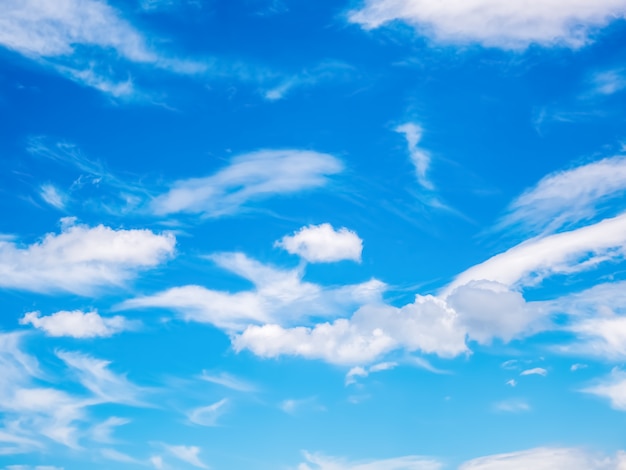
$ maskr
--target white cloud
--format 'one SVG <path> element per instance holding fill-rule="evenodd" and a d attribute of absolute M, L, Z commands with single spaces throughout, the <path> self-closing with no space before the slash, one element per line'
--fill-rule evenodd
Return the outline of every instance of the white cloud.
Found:
<path fill-rule="evenodd" d="M 115 441 L 112 436 L 112 434 L 115 428 L 128 424 L 132 421 L 125 418 L 114 417 L 110 417 L 103 422 L 99 423 L 92 428 L 90 433 L 93 440 L 98 442 L 105 443 L 114 443 Z"/>
<path fill-rule="evenodd" d="M 612 408 L 623 411 L 626 411 L 626 372 L 615 368 L 608 377 L 600 380 L 598 384 L 584 389 L 583 392 L 595 395 L 609 400 Z"/>
<path fill-rule="evenodd" d="M 199 447 L 193 446 L 178 445 L 174 446 L 166 445 L 166 449 L 175 457 L 182 461 L 199 468 L 210 468 L 200 460 L 198 456 L 201 451 Z"/>
<path fill-rule="evenodd" d="M 505 385 L 508 385 L 512 387 L 518 386 L 517 385 L 517 381 L 515 379 L 511 379 L 505 383 L 507 384 Z"/>
<path fill-rule="evenodd" d="M 624 258 L 626 242 L 626 214 L 623 213 L 616 217 L 606 219 L 594 224 L 571 231 L 559 233 L 541 238 L 530 239 L 467 270 L 456 277 L 454 281 L 443 290 L 443 296 L 449 295 L 457 287 L 476 281 L 486 280 L 498 282 L 508 286 L 538 284 L 547 276 L 558 274 L 569 274 L 592 268 L 604 261 Z"/>
<path fill-rule="evenodd" d="M 520 376 L 537 375 L 543 376 L 547 376 L 548 372 L 546 369 L 537 367 L 539 368 L 533 368 L 525 370 L 520 373 Z"/>
<path fill-rule="evenodd" d="M 57 351 L 56 355 L 68 366 L 76 376 L 81 385 L 92 393 L 96 403 L 114 403 L 138 406 L 146 406 L 140 397 L 145 394 L 145 390 L 132 383 L 123 375 L 118 375 L 111 371 L 109 367 L 111 363 L 108 361 L 97 359 L 90 356 L 75 352 Z"/>
<path fill-rule="evenodd" d="M 570 226 L 578 222 L 593 219 L 597 214 L 597 210 L 604 202 L 626 193 L 626 156 L 614 156 L 566 170 L 553 173 L 541 179 L 537 185 L 527 190 L 511 203 L 506 214 L 496 227 L 500 229 L 512 226 L 518 226 L 532 233 L 553 232 L 562 227 Z"/>
<path fill-rule="evenodd" d="M 614 69 L 595 73 L 591 81 L 592 89 L 591 93 L 598 95 L 611 95 L 626 89 L 626 71 L 623 69 Z"/>
<path fill-rule="evenodd" d="M 107 448 L 100 450 L 101 455 L 106 459 L 118 462 L 136 464 L 140 464 L 144 463 L 126 454 L 121 452 L 115 449 Z"/>
<path fill-rule="evenodd" d="M 193 409 L 187 415 L 190 422 L 203 426 L 218 426 L 217 420 L 224 414 L 229 403 L 229 399 L 223 399 L 210 405 Z"/>
<path fill-rule="evenodd" d="M 0 20 L 0 45 L 55 69 L 62 74 L 84 85 L 93 87 L 117 97 L 133 93 L 132 83 L 127 79 L 115 83 L 112 69 L 120 58 L 128 62 L 147 64 L 180 73 L 197 73 L 207 68 L 202 64 L 165 57 L 151 49 L 143 35 L 135 28 L 115 9 L 102 0 L 59 0 L 53 3 L 43 2 L 39 0 L 6 0 L 3 4 L 3 14 Z M 94 64 L 107 63 L 98 71 L 94 70 Z M 109 60 L 102 58 L 106 54 Z"/>
<path fill-rule="evenodd" d="M 174 253 L 175 239 L 172 234 L 156 234 L 148 230 L 116 230 L 100 225 L 92 228 L 82 225 L 65 224 L 60 234 L 48 234 L 40 241 L 25 247 L 19 245 L 12 241 L 0 239 L 0 287 L 40 292 L 64 291 L 80 295 L 90 295 L 96 288 L 108 286 L 121 286 L 134 277 L 137 271 L 155 266 L 163 261 Z"/>
<path fill-rule="evenodd" d="M 274 245 L 280 247 L 292 254 L 295 254 L 312 263 L 324 263 L 348 260 L 360 262 L 363 243 L 359 236 L 354 232 L 342 227 L 336 231 L 328 222 L 320 225 L 310 225 L 302 228 L 290 236 L 285 236 Z"/>
<path fill-rule="evenodd" d="M 535 448 L 529 450 L 488 456 L 479 458 L 466 462 L 460 466 L 458 470 L 525 470 L 529 469 L 540 470 L 566 469 L 571 470 L 622 470 L 625 461 L 623 452 L 618 452 L 614 458 L 594 454 L 575 448 Z"/>
<path fill-rule="evenodd" d="M 159 469 L 163 469 L 164 467 L 163 458 L 160 456 L 151 456 L 149 460 L 149 461 L 155 468 Z"/>
<path fill-rule="evenodd" d="M 350 369 L 346 375 L 345 380 L 345 386 L 357 383 L 357 377 L 368 377 L 370 374 L 387 370 L 391 370 L 397 366 L 397 363 L 393 362 L 381 362 L 366 368 L 365 367 L 357 366 Z"/>
<path fill-rule="evenodd" d="M 360 308 L 350 319 L 340 318 L 331 323 L 321 323 L 311 328 L 301 327 L 287 329 L 275 324 L 268 324 L 260 326 L 250 326 L 241 334 L 233 337 L 233 345 L 237 352 L 247 348 L 257 355 L 263 357 L 276 357 L 282 355 L 295 355 L 310 359 L 321 359 L 329 363 L 351 365 L 371 363 L 393 350 L 402 349 L 436 354 L 443 357 L 453 357 L 459 354 L 468 352 L 465 342 L 465 332 L 458 324 L 457 314 L 441 300 L 431 296 L 417 296 L 415 302 L 400 308 L 383 305 L 367 305 Z"/>
<path fill-rule="evenodd" d="M 470 337 L 482 344 L 489 344 L 493 338 L 497 337 L 507 342 L 515 337 L 537 331 L 547 327 L 545 314 L 538 304 L 527 303 L 521 294 L 508 288 L 500 283 L 488 281 L 472 281 L 455 289 L 446 299 L 447 304 L 458 312 L 460 322 L 467 331 Z"/>
<path fill-rule="evenodd" d="M 43 200 L 50 205 L 60 210 L 64 210 L 66 204 L 67 196 L 61 192 L 58 188 L 51 184 L 45 184 L 40 187 L 40 195 Z"/>
<path fill-rule="evenodd" d="M 579 370 L 584 369 L 588 367 L 586 364 L 576 363 L 570 367 L 570 371 L 575 372 Z"/>
<path fill-rule="evenodd" d="M 438 42 L 450 44 L 467 44 L 476 43 L 489 47 L 497 47 L 505 49 L 524 49 L 530 45 L 580 47 L 589 42 L 591 32 L 626 14 L 626 3 L 622 0 L 551 0 L 541 1 L 509 0 L 505 2 L 498 0 L 447 0 L 434 2 L 427 0 L 365 0 L 361 9 L 350 12 L 349 20 L 367 29 L 373 29 L 395 20 L 403 21 L 413 26 L 422 34 Z"/>
<path fill-rule="evenodd" d="M 336 316 L 342 314 L 347 307 L 378 301 L 385 287 L 383 283 L 373 280 L 361 284 L 351 285 L 335 288 L 325 288 L 302 280 L 303 274 L 302 269 L 283 270 L 257 262 L 240 253 L 221 253 L 209 257 L 221 267 L 251 281 L 256 286 L 253 290 L 234 293 L 210 290 L 200 286 L 188 286 L 173 288 L 155 295 L 128 300 L 119 307 L 124 309 L 150 307 L 170 308 L 178 311 L 187 320 L 214 324 L 221 328 L 238 330 L 251 323 L 266 323 L 271 322 L 292 323 L 310 316 Z"/>
<path fill-rule="evenodd" d="M 49 336 L 57 337 L 66 336 L 77 338 L 109 337 L 115 334 L 134 328 L 135 324 L 121 316 L 116 316 L 108 318 L 101 316 L 95 311 L 85 313 L 79 310 L 73 311 L 60 311 L 48 316 L 41 316 L 40 312 L 31 312 L 27 313 L 19 321 L 21 325 L 32 324 L 35 328 L 43 330 Z"/>
<path fill-rule="evenodd" d="M 163 215 L 181 212 L 200 213 L 211 218 L 235 213 L 245 207 L 249 202 L 277 195 L 284 195 L 324 186 L 328 181 L 328 176 L 342 172 L 343 164 L 332 155 L 303 150 L 262 150 L 235 157 L 227 167 L 208 177 L 187 179 L 176 182 L 170 190 L 152 201 L 152 209 L 156 214 Z"/>
<path fill-rule="evenodd" d="M 297 470 L 439 470 L 443 468 L 443 464 L 436 460 L 428 457 L 416 456 L 409 456 L 380 460 L 375 460 L 356 462 L 351 462 L 338 458 L 304 452 L 305 462 L 300 463 Z"/>
<path fill-rule="evenodd" d="M 431 181 L 427 178 L 427 174 L 430 163 L 430 155 L 425 151 L 421 149 L 418 145 L 422 137 L 423 129 L 417 124 L 409 122 L 396 127 L 395 131 L 404 135 L 407 141 L 408 149 L 413 164 L 415 168 L 417 179 L 421 186 L 428 190 L 433 190 L 434 186 Z"/>

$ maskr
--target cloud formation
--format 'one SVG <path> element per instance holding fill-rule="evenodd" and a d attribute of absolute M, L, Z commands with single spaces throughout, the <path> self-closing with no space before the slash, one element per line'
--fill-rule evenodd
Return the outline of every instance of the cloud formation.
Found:
<path fill-rule="evenodd" d="M 60 311 L 48 316 L 41 316 L 41 312 L 31 312 L 27 313 L 20 320 L 20 324 L 25 325 L 30 324 L 34 327 L 43 331 L 49 336 L 58 337 L 64 336 L 78 338 L 85 338 L 108 337 L 126 330 L 132 329 L 135 325 L 134 323 L 121 316 L 116 316 L 107 318 L 99 315 L 96 311 L 85 312 L 76 309 L 75 311 Z"/>
<path fill-rule="evenodd" d="M 428 179 L 427 174 L 430 163 L 430 155 L 425 151 L 421 149 L 418 145 L 422 137 L 423 130 L 420 126 L 414 123 L 409 122 L 395 128 L 395 131 L 404 135 L 407 141 L 408 149 L 411 159 L 412 164 L 414 165 L 417 179 L 420 185 L 427 190 L 433 190 L 435 185 Z"/>
<path fill-rule="evenodd" d="M 289 253 L 297 255 L 311 263 L 326 263 L 344 260 L 349 260 L 360 262 L 363 243 L 359 236 L 354 232 L 342 227 L 336 231 L 328 222 L 320 225 L 311 225 L 302 228 L 292 235 L 288 235 L 276 242 L 275 246 L 283 248 Z"/>
<path fill-rule="evenodd" d="M 439 470 L 443 468 L 443 464 L 435 459 L 419 456 L 410 456 L 381 460 L 375 460 L 356 462 L 350 462 L 339 458 L 326 456 L 321 454 L 315 453 L 304 452 L 305 462 L 300 463 L 297 470 Z"/>
<path fill-rule="evenodd" d="M 173 255 L 176 241 L 172 234 L 156 234 L 149 230 L 117 230 L 101 225 L 94 227 L 74 224 L 72 220 L 65 220 L 60 234 L 49 233 L 40 241 L 24 247 L 13 241 L 0 239 L 0 287 L 47 293 L 54 292 L 63 292 L 81 295 L 88 295 L 98 288 L 110 286 L 122 286 L 140 271 L 157 265 Z"/>
<path fill-rule="evenodd" d="M 234 157 L 228 166 L 207 177 L 177 181 L 168 192 L 157 197 L 152 201 L 151 208 L 156 215 L 164 215 L 183 212 L 188 213 L 202 214 L 207 217 L 215 217 L 232 214 L 239 211 L 251 202 L 279 195 L 286 195 L 321 187 L 327 184 L 330 176 L 339 173 L 344 169 L 342 163 L 331 155 L 312 151 L 300 150 L 263 150 Z"/>
<path fill-rule="evenodd" d="M 511 0 L 504 2 L 497 0 L 447 0 L 434 2 L 427 0 L 365 0 L 362 7 L 349 13 L 349 21 L 359 24 L 366 29 L 373 29 L 396 20 L 405 22 L 415 27 L 418 32 L 439 43 L 464 45 L 474 43 L 489 47 L 495 47 L 512 50 L 521 50 L 532 44 L 537 44 L 545 47 L 560 46 L 580 48 L 589 42 L 591 33 L 626 14 L 626 2 L 622 0 L 555 0 L 539 1 Z"/>

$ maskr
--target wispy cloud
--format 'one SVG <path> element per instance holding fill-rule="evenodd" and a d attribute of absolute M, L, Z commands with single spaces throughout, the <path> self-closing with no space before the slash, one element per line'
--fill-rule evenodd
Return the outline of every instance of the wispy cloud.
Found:
<path fill-rule="evenodd" d="M 208 323 L 230 330 L 239 330 L 249 324 L 273 322 L 292 323 L 310 316 L 337 316 L 342 314 L 346 308 L 377 301 L 386 287 L 381 281 L 373 280 L 359 284 L 327 288 L 303 280 L 303 271 L 299 269 L 281 269 L 252 260 L 242 253 L 221 253 L 209 257 L 220 267 L 251 281 L 256 287 L 252 290 L 233 293 L 213 290 L 193 285 L 173 288 L 153 295 L 128 300 L 119 305 L 121 309 L 154 307 L 175 309 L 186 320 Z"/>
<path fill-rule="evenodd" d="M 591 32 L 626 14 L 626 6 L 622 0 L 598 0 L 592 3 L 561 0 L 528 3 L 523 0 L 510 0 L 506 2 L 495 0 L 453 0 L 433 3 L 427 0 L 364 0 L 362 8 L 349 12 L 349 21 L 359 24 L 366 29 L 373 29 L 396 20 L 405 22 L 415 27 L 418 32 L 437 42 L 463 45 L 476 43 L 489 47 L 495 47 L 512 50 L 522 50 L 532 44 L 538 44 L 545 47 L 563 46 L 577 49 L 590 42 Z"/>
<path fill-rule="evenodd" d="M 614 409 L 622 411 L 626 411 L 626 372 L 625 372 L 615 367 L 610 375 L 599 380 L 597 384 L 583 389 L 582 392 L 592 394 L 608 400 Z"/>
<path fill-rule="evenodd" d="M 240 392 L 253 392 L 257 390 L 256 386 L 248 382 L 229 374 L 223 372 L 218 374 L 212 374 L 207 371 L 203 371 L 200 377 L 202 380 L 222 386 Z"/>
<path fill-rule="evenodd" d="M 304 452 L 305 461 L 300 464 L 298 470 L 442 470 L 443 464 L 434 458 L 419 456 L 412 456 L 398 457 L 389 459 L 360 461 L 349 461 L 339 458 L 326 456 L 318 453 L 314 453 Z"/>
<path fill-rule="evenodd" d="M 548 371 L 546 369 L 537 367 L 537 368 L 528 369 L 521 372 L 519 376 L 537 375 L 544 376 L 544 377 L 548 375 Z"/>
<path fill-rule="evenodd" d="M 423 130 L 420 126 L 412 122 L 408 122 L 395 128 L 395 131 L 404 135 L 407 141 L 408 149 L 412 162 L 415 168 L 417 180 L 422 187 L 429 190 L 433 190 L 435 185 L 428 179 L 427 174 L 430 164 L 431 157 L 430 157 L 429 153 L 422 149 L 418 145 L 422 137 Z"/>
<path fill-rule="evenodd" d="M 511 413 L 519 413 L 531 411 L 531 407 L 526 400 L 520 399 L 509 399 L 503 401 L 497 402 L 493 404 L 493 410 L 498 412 Z"/>
<path fill-rule="evenodd" d="M 528 233 L 533 234 L 554 232 L 564 227 L 570 227 L 577 223 L 590 220 L 597 216 L 599 208 L 613 198 L 623 195 L 626 191 L 626 156 L 614 156 L 566 170 L 553 173 L 545 177 L 535 186 L 527 190 L 510 204 L 507 213 L 496 225 L 496 229 L 519 228 Z"/>
<path fill-rule="evenodd" d="M 173 456 L 178 459 L 182 461 L 198 468 L 203 468 L 205 469 L 209 468 L 206 464 L 201 461 L 199 457 L 201 450 L 198 446 L 174 445 L 165 445 L 165 447 L 169 452 Z"/>
<path fill-rule="evenodd" d="M 61 192 L 58 188 L 51 184 L 45 184 L 40 187 L 40 195 L 43 200 L 50 205 L 60 210 L 64 210 L 65 208 L 67 196 Z"/>
<path fill-rule="evenodd" d="M 328 154 L 302 150 L 263 150 L 235 157 L 229 165 L 211 176 L 177 181 L 168 192 L 155 198 L 150 206 L 156 215 L 164 215 L 182 212 L 203 214 L 208 217 L 215 217 L 232 214 L 241 210 L 250 202 L 268 198 L 272 196 L 292 194 L 321 187 L 329 183 L 329 177 L 343 171 L 343 165 L 339 160 Z"/>
<path fill-rule="evenodd" d="M 210 427 L 218 425 L 218 420 L 226 411 L 230 402 L 228 399 L 223 399 L 210 405 L 196 408 L 190 411 L 187 415 L 190 422 L 196 424 L 203 426 L 208 426 Z"/>

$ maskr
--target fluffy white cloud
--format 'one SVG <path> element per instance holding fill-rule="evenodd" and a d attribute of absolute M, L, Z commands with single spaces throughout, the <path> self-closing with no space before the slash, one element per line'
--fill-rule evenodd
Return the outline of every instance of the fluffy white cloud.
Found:
<path fill-rule="evenodd" d="M 185 320 L 210 323 L 222 328 L 238 330 L 251 323 L 266 323 L 270 322 L 291 323 L 312 316 L 336 316 L 342 314 L 346 308 L 379 300 L 385 285 L 379 281 L 373 280 L 364 283 L 336 288 L 325 288 L 302 280 L 303 273 L 300 269 L 292 270 L 283 270 L 257 262 L 240 253 L 222 253 L 209 257 L 221 267 L 251 281 L 255 286 L 254 290 L 231 293 L 211 290 L 198 286 L 188 286 L 173 288 L 155 295 L 128 300 L 119 307 L 124 309 L 150 307 L 170 308 L 179 311 Z"/>
<path fill-rule="evenodd" d="M 529 469 L 544 470 L 564 469 L 573 470 L 622 470 L 626 462 L 626 456 L 623 452 L 619 452 L 612 458 L 601 455 L 597 455 L 574 448 L 535 448 L 529 450 L 488 456 L 475 459 L 461 465 L 458 470 L 525 470 Z"/>
<path fill-rule="evenodd" d="M 284 237 L 275 243 L 275 246 L 281 247 L 291 254 L 295 254 L 312 263 L 324 263 L 345 260 L 361 261 L 361 254 L 363 246 L 362 240 L 356 233 L 345 228 L 335 230 L 328 222 L 320 225 L 311 225 L 302 228 L 292 235 Z"/>
<path fill-rule="evenodd" d="M 409 456 L 380 460 L 375 460 L 356 462 L 351 462 L 338 458 L 304 452 L 305 461 L 298 466 L 298 470 L 439 470 L 443 468 L 443 464 L 435 459 L 419 456 Z"/>
<path fill-rule="evenodd" d="M 370 30 L 397 19 L 413 26 L 422 34 L 437 42 L 456 44 L 478 43 L 485 46 L 509 49 L 522 49 L 533 43 L 545 46 L 565 46 L 576 48 L 588 44 L 590 32 L 626 14 L 626 2 L 622 0 L 547 0 L 543 1 L 507 0 L 443 0 L 434 2 L 429 0 L 365 0 L 361 9 L 350 12 L 349 20 Z"/>
<path fill-rule="evenodd" d="M 448 296 L 446 300 L 449 306 L 457 311 L 460 322 L 467 331 L 470 337 L 482 344 L 489 344 L 495 336 L 506 342 L 520 335 L 535 332 L 547 327 L 545 314 L 539 305 L 527 302 L 519 292 L 513 291 L 502 284 L 490 281 L 472 281 L 467 284 L 457 288 Z"/>
<path fill-rule="evenodd" d="M 180 460 L 198 468 L 210 468 L 202 462 L 199 458 L 200 448 L 195 446 L 175 445 L 165 445 L 166 449 L 175 457 Z"/>
<path fill-rule="evenodd" d="M 328 182 L 328 176 L 342 172 L 343 164 L 332 155 L 303 150 L 263 150 L 238 156 L 232 160 L 229 166 L 208 177 L 187 179 L 176 182 L 168 192 L 154 199 L 152 203 L 152 209 L 156 214 L 163 215 L 181 212 L 201 213 L 209 217 L 215 217 L 235 213 L 251 201 L 267 198 L 271 196 L 290 194 L 323 186 Z"/>
<path fill-rule="evenodd" d="M 19 323 L 23 325 L 30 324 L 36 328 L 44 331 L 47 335 L 56 337 L 65 336 L 80 338 L 108 337 L 126 330 L 132 329 L 135 325 L 122 316 L 116 316 L 108 318 L 101 316 L 95 311 L 85 313 L 79 310 L 73 311 L 60 311 L 48 316 L 41 316 L 40 312 L 32 312 L 26 313 Z"/>
<path fill-rule="evenodd" d="M 225 412 L 229 403 L 229 399 L 223 399 L 210 405 L 193 409 L 187 415 L 190 422 L 204 426 L 217 426 L 217 421 Z"/>
<path fill-rule="evenodd" d="M 626 372 L 615 368 L 608 377 L 600 380 L 598 384 L 587 388 L 581 391 L 595 395 L 596 395 L 609 400 L 613 408 L 622 411 L 626 411 Z"/>
<path fill-rule="evenodd" d="M 537 284 L 545 277 L 556 274 L 569 274 L 592 268 L 604 261 L 620 259 L 624 258 L 626 243 L 626 214 L 623 213 L 616 217 L 606 219 L 592 225 L 566 232 L 559 233 L 542 238 L 530 239 L 463 272 L 443 291 L 443 296 L 448 295 L 457 287 L 476 281 L 486 280 L 498 282 L 508 286 Z"/>
<path fill-rule="evenodd" d="M 270 324 L 259 326 L 250 326 L 241 334 L 233 337 L 233 345 L 237 352 L 247 348 L 257 355 L 263 357 L 275 357 L 281 355 L 295 355 L 310 359 L 321 359 L 329 363 L 342 364 L 361 364 L 374 362 L 388 352 L 399 349 L 436 354 L 443 357 L 451 357 L 467 352 L 465 341 L 465 331 L 459 326 L 457 313 L 447 306 L 444 301 L 431 296 L 417 296 L 415 302 L 400 308 L 383 305 L 367 305 L 360 308 L 350 319 L 340 318 L 331 323 L 321 323 L 311 328 L 307 327 L 284 328 L 278 325 Z"/>
<path fill-rule="evenodd" d="M 529 189 L 511 203 L 506 214 L 496 227 L 500 229 L 512 226 L 518 226 L 533 233 L 550 232 L 595 217 L 599 206 L 611 198 L 623 194 L 626 190 L 626 156 L 615 156 L 548 175 L 540 180 L 537 185 Z"/>
<path fill-rule="evenodd" d="M 427 174 L 430 163 L 430 155 L 425 151 L 421 149 L 418 145 L 422 137 L 423 130 L 419 125 L 410 122 L 396 127 L 395 131 L 404 135 L 407 141 L 409 153 L 416 172 L 417 179 L 420 185 L 426 189 L 431 190 L 435 188 L 431 181 L 427 178 Z"/>
<path fill-rule="evenodd" d="M 62 291 L 82 295 L 90 295 L 96 288 L 108 286 L 121 286 L 134 277 L 137 271 L 158 265 L 174 253 L 175 239 L 172 234 L 156 234 L 148 230 L 115 230 L 101 225 L 92 228 L 82 225 L 72 225 L 65 223 L 60 234 L 48 234 L 40 241 L 24 247 L 10 240 L 0 239 L 0 286 L 5 287 L 40 292 Z"/>

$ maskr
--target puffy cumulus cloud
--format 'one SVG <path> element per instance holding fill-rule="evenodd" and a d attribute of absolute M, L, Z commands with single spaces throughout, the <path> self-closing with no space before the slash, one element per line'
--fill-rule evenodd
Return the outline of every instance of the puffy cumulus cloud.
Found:
<path fill-rule="evenodd" d="M 583 392 L 595 395 L 609 400 L 612 407 L 617 410 L 626 411 L 626 372 L 619 369 L 615 368 L 608 377 L 601 379 L 596 385 L 583 389 Z"/>
<path fill-rule="evenodd" d="M 367 29 L 377 28 L 386 23 L 397 20 L 413 25 L 422 34 L 438 42 L 452 44 L 478 44 L 506 49 L 523 49 L 530 45 L 580 47 L 588 43 L 591 32 L 626 14 L 626 2 L 622 0 L 552 0 L 540 1 L 510 0 L 505 2 L 498 0 L 446 0 L 433 2 L 429 0 L 365 0 L 362 8 L 349 12 L 349 20 Z"/>
<path fill-rule="evenodd" d="M 231 214 L 240 210 L 249 202 L 277 195 L 293 194 L 305 190 L 321 187 L 327 184 L 330 176 L 343 171 L 343 164 L 332 155 L 311 151 L 293 150 L 263 150 L 238 156 L 231 161 L 230 165 L 207 177 L 187 179 L 176 182 L 168 192 L 155 198 L 152 202 L 152 210 L 159 215 L 183 212 L 192 213 L 200 213 L 208 217 L 216 217 Z"/>
<path fill-rule="evenodd" d="M 291 254 L 295 254 L 312 263 L 325 263 L 346 260 L 361 261 L 363 242 L 356 233 L 345 228 L 335 230 L 329 223 L 318 225 L 311 225 L 302 228 L 292 235 L 288 235 L 276 242 L 275 246 L 281 247 Z"/>
<path fill-rule="evenodd" d="M 367 305 L 360 308 L 350 319 L 342 318 L 330 323 L 323 323 L 310 327 L 284 328 L 275 324 L 249 326 L 239 335 L 233 336 L 233 345 L 236 351 L 247 349 L 262 357 L 276 357 L 280 355 L 293 355 L 311 359 L 320 359 L 330 363 L 345 365 L 371 363 L 391 351 L 400 349 L 436 354 L 442 357 L 452 357 L 468 352 L 465 342 L 465 331 L 459 326 L 457 313 L 441 300 L 431 296 L 417 296 L 415 302 L 400 308 L 384 305 Z"/>
<path fill-rule="evenodd" d="M 173 234 L 156 234 L 149 230 L 117 230 L 101 225 L 94 227 L 73 224 L 69 221 L 63 225 L 62 233 L 57 234 L 49 233 L 40 241 L 24 247 L 10 240 L 0 239 L 0 287 L 40 292 L 62 291 L 82 295 L 89 295 L 97 288 L 108 286 L 121 286 L 136 275 L 137 271 L 158 265 L 173 254 L 176 242 Z"/>
<path fill-rule="evenodd" d="M 482 457 L 463 463 L 458 470 L 524 470 L 528 469 L 543 470 L 565 469 L 572 470 L 621 470 L 625 468 L 626 462 L 626 454 L 619 452 L 613 457 L 590 453 L 580 449 L 572 448 L 536 448 L 528 450 Z"/>
<path fill-rule="evenodd" d="M 616 217 L 605 219 L 597 223 L 574 230 L 543 237 L 530 239 L 467 270 L 456 277 L 453 282 L 443 290 L 443 295 L 447 296 L 457 287 L 476 281 L 489 280 L 509 286 L 516 285 L 520 286 L 537 284 L 546 277 L 557 274 L 570 274 L 593 268 L 603 262 L 611 260 L 620 260 L 624 258 L 626 242 L 626 212 Z"/>
<path fill-rule="evenodd" d="M 48 316 L 41 316 L 41 312 L 31 312 L 27 313 L 20 320 L 20 324 L 25 325 L 30 324 L 34 327 L 43 331 L 49 336 L 58 337 L 67 336 L 77 338 L 85 338 L 108 337 L 126 330 L 133 329 L 136 325 L 132 322 L 121 316 L 115 316 L 108 318 L 101 316 L 95 311 L 85 313 L 79 310 L 73 311 L 60 311 Z"/>
<path fill-rule="evenodd" d="M 467 331 L 470 337 L 482 344 L 489 344 L 496 336 L 506 342 L 522 334 L 529 334 L 548 326 L 545 313 L 538 304 L 526 302 L 521 293 L 511 290 L 502 284 L 490 281 L 473 281 L 455 289 L 447 299 L 448 304 L 458 312 L 460 322 Z"/>
<path fill-rule="evenodd" d="M 626 190 L 626 156 L 615 156 L 547 175 L 533 187 L 527 190 L 510 204 L 507 213 L 495 228 L 502 229 L 513 226 L 517 226 L 533 233 L 548 232 L 596 217 L 598 208 L 612 198 L 622 195 Z"/>
<path fill-rule="evenodd" d="M 123 309 L 152 307 L 169 308 L 178 311 L 185 320 L 208 323 L 227 329 L 238 330 L 251 323 L 291 323 L 312 316 L 339 316 L 349 307 L 378 301 L 386 286 L 378 280 L 372 280 L 364 283 L 333 288 L 326 288 L 302 280 L 303 274 L 302 270 L 284 270 L 260 263 L 241 253 L 221 253 L 209 257 L 221 267 L 251 281 L 256 287 L 252 290 L 233 293 L 210 290 L 200 286 L 186 286 L 173 288 L 151 296 L 131 299 L 118 306 Z"/>
<path fill-rule="evenodd" d="M 439 470 L 443 468 L 443 464 L 432 458 L 420 456 L 409 456 L 380 460 L 373 460 L 357 462 L 351 462 L 339 458 L 326 456 L 321 454 L 315 453 L 304 452 L 305 462 L 299 463 L 298 470 Z"/>

